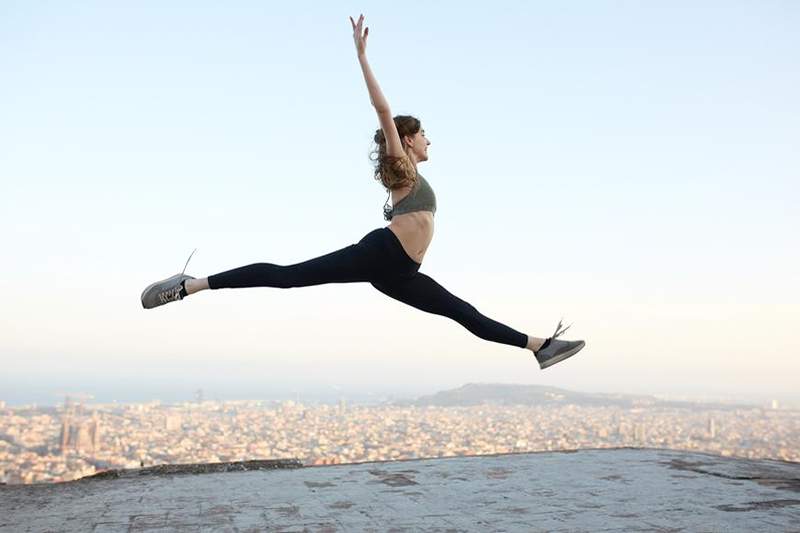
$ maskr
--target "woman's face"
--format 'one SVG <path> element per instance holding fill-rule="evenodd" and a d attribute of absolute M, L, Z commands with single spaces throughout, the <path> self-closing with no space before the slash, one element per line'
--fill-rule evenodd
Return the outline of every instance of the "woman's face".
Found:
<path fill-rule="evenodd" d="M 431 143 L 427 138 L 424 129 L 420 129 L 417 133 L 412 136 L 406 136 L 406 140 L 409 151 L 414 153 L 417 162 L 426 161 L 428 160 L 428 147 Z"/>

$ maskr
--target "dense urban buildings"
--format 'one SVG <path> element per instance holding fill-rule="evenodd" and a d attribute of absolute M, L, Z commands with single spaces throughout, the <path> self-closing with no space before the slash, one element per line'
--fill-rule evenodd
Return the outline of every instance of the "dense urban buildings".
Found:
<path fill-rule="evenodd" d="M 800 461 L 800 413 L 796 410 L 754 407 L 708 408 L 687 403 L 682 406 L 634 406 L 557 404 L 553 405 L 506 405 L 490 404 L 459 406 L 406 405 L 348 406 L 343 400 L 337 405 L 247 401 L 214 402 L 201 400 L 169 406 L 154 402 L 144 404 L 68 405 L 57 407 L 0 407 L 0 483 L 54 482 L 74 479 L 112 468 L 133 468 L 168 463 L 172 464 L 296 457 L 306 464 L 318 464 L 531 451 L 630 446 L 705 451 L 723 455 Z"/>

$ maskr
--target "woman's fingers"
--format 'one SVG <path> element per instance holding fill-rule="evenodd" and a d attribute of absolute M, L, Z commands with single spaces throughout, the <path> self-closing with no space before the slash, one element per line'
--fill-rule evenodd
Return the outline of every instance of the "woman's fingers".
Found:
<path fill-rule="evenodd" d="M 367 26 L 362 33 L 362 27 L 364 19 L 364 15 L 362 13 L 359 17 L 357 23 L 352 16 L 349 16 L 350 21 L 354 31 L 354 37 L 357 41 L 362 41 L 365 43 L 369 33 L 369 29 Z"/>

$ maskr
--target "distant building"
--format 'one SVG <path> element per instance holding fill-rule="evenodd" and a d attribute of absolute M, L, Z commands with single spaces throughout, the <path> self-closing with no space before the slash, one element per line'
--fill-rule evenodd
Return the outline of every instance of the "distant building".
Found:
<path fill-rule="evenodd" d="M 100 445 L 101 427 L 99 419 L 95 413 L 92 418 L 91 429 L 92 449 L 94 453 L 100 450 Z"/>
<path fill-rule="evenodd" d="M 179 431 L 182 427 L 182 417 L 178 414 L 170 414 L 165 417 L 165 429 L 168 431 Z"/>
<path fill-rule="evenodd" d="M 62 420 L 62 424 L 59 438 L 61 454 L 65 454 L 69 450 L 97 453 L 100 448 L 100 440 L 101 432 L 100 421 L 95 414 L 91 419 L 77 418 L 67 413 Z"/>
<path fill-rule="evenodd" d="M 76 432 L 74 438 L 74 447 L 79 450 L 88 450 L 92 448 L 92 440 L 88 424 L 81 424 L 76 427 Z"/>
<path fill-rule="evenodd" d="M 635 443 L 641 445 L 646 442 L 646 427 L 644 423 L 637 423 L 634 427 L 634 439 Z"/>
<path fill-rule="evenodd" d="M 711 439 L 715 439 L 716 437 L 716 425 L 713 416 L 709 416 L 708 423 L 708 438 Z"/>
<path fill-rule="evenodd" d="M 62 454 L 66 452 L 68 446 L 69 440 L 70 431 L 71 423 L 71 418 L 69 414 L 65 414 L 62 420 L 61 430 L 59 439 L 60 443 L 60 449 Z"/>

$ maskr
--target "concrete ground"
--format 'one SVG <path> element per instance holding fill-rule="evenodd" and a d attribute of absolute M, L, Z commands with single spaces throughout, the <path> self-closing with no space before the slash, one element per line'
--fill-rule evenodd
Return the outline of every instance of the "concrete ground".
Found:
<path fill-rule="evenodd" d="M 171 467 L 129 471 L 55 485 L 0 486 L 0 533 L 30 531 L 308 531 L 319 532 L 350 531 L 688 531 L 800 531 L 800 463 L 723 458 L 706 454 L 647 449 L 608 449 L 571 452 L 528 453 L 305 467 L 289 462 L 261 462 Z"/>

